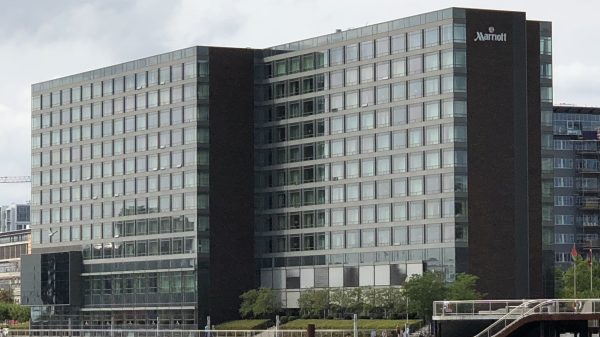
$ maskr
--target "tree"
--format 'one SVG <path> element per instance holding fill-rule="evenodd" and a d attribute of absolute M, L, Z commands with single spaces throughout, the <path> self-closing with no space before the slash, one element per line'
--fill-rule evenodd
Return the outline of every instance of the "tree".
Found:
<path fill-rule="evenodd" d="M 348 299 L 348 297 L 344 290 L 340 288 L 337 288 L 330 291 L 330 306 L 333 312 L 336 313 L 343 313 L 347 307 Z"/>
<path fill-rule="evenodd" d="M 437 272 L 426 272 L 421 275 L 414 275 L 404 284 L 404 295 L 409 301 L 409 309 L 427 322 L 430 322 L 433 312 L 433 301 L 444 300 L 446 293 L 446 286 L 442 274 Z"/>
<path fill-rule="evenodd" d="M 329 292 L 326 290 L 317 290 L 312 289 L 301 292 L 298 302 L 300 311 L 310 315 L 319 315 L 320 318 L 326 315 L 326 312 L 329 307 Z"/>
<path fill-rule="evenodd" d="M 384 313 L 384 317 L 389 318 L 393 314 L 399 314 L 405 311 L 405 301 L 403 297 L 402 289 L 395 287 L 382 288 L 380 293 L 381 299 L 381 304 Z"/>
<path fill-rule="evenodd" d="M 14 303 L 13 297 L 10 291 L 4 289 L 0 289 L 0 303 Z"/>
<path fill-rule="evenodd" d="M 590 274 L 591 270 L 589 265 L 589 261 L 578 256 L 573 264 L 565 271 L 557 271 L 559 281 L 556 293 L 560 295 L 560 298 L 600 298 L 600 262 L 594 258 L 592 264 L 593 268 L 592 281 L 592 289 L 590 289 Z M 576 287 L 574 283 L 576 280 Z"/>
<path fill-rule="evenodd" d="M 476 290 L 476 283 L 479 277 L 470 274 L 460 273 L 456 275 L 455 281 L 448 286 L 446 299 L 451 300 L 478 300 L 483 298 L 486 294 L 481 293 Z"/>
<path fill-rule="evenodd" d="M 265 318 L 274 314 L 280 310 L 280 304 L 277 298 L 275 293 L 272 289 L 268 288 L 259 288 L 257 297 L 253 307 L 253 312 L 255 317 L 260 318 Z"/>
<path fill-rule="evenodd" d="M 239 311 L 242 318 L 246 318 L 252 316 L 253 314 L 253 310 L 254 304 L 256 301 L 258 294 L 258 293 L 257 289 L 251 289 L 251 290 L 244 292 L 240 297 L 241 301 L 242 300 Z"/>
<path fill-rule="evenodd" d="M 275 314 L 280 308 L 280 304 L 273 290 L 268 288 L 251 289 L 240 296 L 242 300 L 239 311 L 242 317 L 249 317 L 262 318 Z"/>

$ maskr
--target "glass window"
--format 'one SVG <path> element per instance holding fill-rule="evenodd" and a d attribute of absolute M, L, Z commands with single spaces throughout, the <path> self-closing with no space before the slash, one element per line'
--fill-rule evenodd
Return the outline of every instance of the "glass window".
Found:
<path fill-rule="evenodd" d="M 409 32 L 408 35 L 408 50 L 411 51 L 409 50 L 421 49 L 423 40 L 422 35 L 422 30 L 418 30 L 420 31 Z"/>
<path fill-rule="evenodd" d="M 429 28 L 425 30 L 425 47 L 427 47 L 434 46 L 439 44 L 439 27 L 432 27 L 434 28 Z"/>
<path fill-rule="evenodd" d="M 440 91 L 440 77 L 436 76 L 434 77 L 425 78 L 424 85 L 425 96 L 439 95 Z"/>
<path fill-rule="evenodd" d="M 375 150 L 375 140 L 374 135 L 366 135 L 361 137 L 361 153 L 367 153 L 374 152 Z"/>
<path fill-rule="evenodd" d="M 358 45 L 356 44 L 352 44 L 345 47 L 346 49 L 345 59 L 346 63 L 349 63 L 354 62 L 358 60 Z"/>
<path fill-rule="evenodd" d="M 439 58 L 439 54 L 438 52 L 435 52 L 431 53 L 425 54 L 424 59 L 424 67 L 425 71 L 431 71 L 438 70 L 440 66 Z"/>
<path fill-rule="evenodd" d="M 406 196 L 407 194 L 407 182 L 406 178 L 398 178 L 392 180 L 392 187 L 393 197 L 399 197 Z"/>
<path fill-rule="evenodd" d="M 381 175 L 390 174 L 391 168 L 390 156 L 385 156 L 383 157 L 377 157 L 377 175 Z"/>
<path fill-rule="evenodd" d="M 362 177 L 373 176 L 375 175 L 375 160 L 372 158 L 361 159 L 361 175 Z"/>
<path fill-rule="evenodd" d="M 404 245 L 408 244 L 408 238 L 407 229 L 406 225 L 401 227 L 394 227 L 393 230 L 393 245 Z M 394 207 L 394 210 L 396 210 L 396 207 Z"/>
<path fill-rule="evenodd" d="M 423 177 L 410 177 L 409 180 L 409 195 L 413 196 L 416 195 L 422 195 L 423 193 Z"/>
<path fill-rule="evenodd" d="M 388 55 L 390 50 L 390 38 L 388 37 L 385 37 L 375 40 L 376 44 L 376 55 L 377 57 L 381 56 Z"/>
<path fill-rule="evenodd" d="M 334 48 L 330 49 L 330 54 L 329 61 L 331 66 L 336 65 L 343 64 L 344 60 L 344 51 L 343 47 L 336 47 L 338 48 Z"/>
<path fill-rule="evenodd" d="M 405 57 L 400 59 L 396 59 L 392 60 L 392 77 L 394 78 L 402 76 L 406 76 L 406 61 Z"/>
<path fill-rule="evenodd" d="M 363 60 L 369 59 L 373 58 L 374 54 L 373 49 L 373 41 L 365 41 L 360 43 L 360 59 Z"/>
<path fill-rule="evenodd" d="M 441 179 L 439 174 L 435 174 L 437 175 L 429 175 L 425 177 L 425 194 L 433 194 L 440 193 L 441 191 Z"/>
<path fill-rule="evenodd" d="M 351 115 L 346 115 L 345 118 L 345 131 L 348 132 L 358 131 L 359 122 L 359 118 L 358 114 L 353 114 Z"/>
<path fill-rule="evenodd" d="M 354 67 L 353 68 L 349 68 L 345 69 L 345 85 L 348 86 L 354 85 L 358 84 L 358 68 Z M 342 71 L 339 71 L 340 76 L 342 73 Z"/>
<path fill-rule="evenodd" d="M 342 87 L 342 86 L 344 82 L 344 71 L 342 70 L 337 70 L 339 71 L 334 71 L 330 73 L 330 88 L 335 88 Z"/>
<path fill-rule="evenodd" d="M 349 92 L 345 92 L 345 99 L 346 109 L 349 109 L 358 107 L 358 92 L 356 91 L 353 91 Z M 363 104 L 362 99 L 362 90 L 361 93 L 361 104 Z"/>
<path fill-rule="evenodd" d="M 387 62 L 383 62 L 377 63 L 376 70 L 377 81 L 378 80 L 385 80 L 389 78 L 390 74 L 390 65 L 389 61 L 385 61 Z"/>
<path fill-rule="evenodd" d="M 386 127 L 390 125 L 390 116 L 389 109 L 381 109 L 376 111 L 376 117 L 377 127 Z"/>
<path fill-rule="evenodd" d="M 415 129 L 410 129 L 408 134 L 409 142 L 408 144 L 410 148 L 411 147 L 421 146 L 423 142 L 423 132 L 422 128 L 413 128 Z"/>
<path fill-rule="evenodd" d="M 440 168 L 440 154 L 439 150 L 432 150 L 434 151 L 429 151 L 425 153 L 425 168 L 428 169 L 435 169 Z"/>
<path fill-rule="evenodd" d="M 364 65 L 360 67 L 360 81 L 361 83 L 365 83 L 372 82 L 374 79 L 374 65 L 372 64 L 367 64 L 369 65 Z"/>
<path fill-rule="evenodd" d="M 369 111 L 367 112 L 362 112 L 361 115 L 361 130 L 373 129 L 375 125 L 374 117 L 374 113 L 373 111 Z"/>
<path fill-rule="evenodd" d="M 402 82 L 393 83 L 392 86 L 392 101 L 397 101 L 406 100 L 407 96 L 407 91 L 406 82 L 402 81 Z"/>
<path fill-rule="evenodd" d="M 390 135 L 387 131 L 386 133 L 380 133 L 376 135 L 377 152 L 378 151 L 385 151 L 390 149 Z"/>
<path fill-rule="evenodd" d="M 406 136 L 407 135 L 406 130 L 400 130 L 398 131 L 393 131 L 392 134 L 392 141 L 393 149 L 399 149 L 406 148 L 407 143 Z"/>
<path fill-rule="evenodd" d="M 375 199 L 375 182 L 371 181 L 372 182 L 365 182 L 361 183 L 361 199 L 364 200 L 371 200 Z"/>
<path fill-rule="evenodd" d="M 386 85 L 380 86 L 377 87 L 376 100 L 377 98 L 377 104 L 384 104 L 389 102 L 390 100 L 390 87 L 387 83 Z"/>
<path fill-rule="evenodd" d="M 423 80 L 421 79 L 415 79 L 417 80 L 412 80 L 408 81 L 408 97 L 411 98 L 418 98 L 423 97 Z"/>
<path fill-rule="evenodd" d="M 406 35 L 403 33 L 391 37 L 391 49 L 393 54 L 402 52 L 406 51 Z"/>
<path fill-rule="evenodd" d="M 418 74 L 423 72 L 423 56 L 421 55 L 416 55 L 408 58 L 408 74 Z"/>
<path fill-rule="evenodd" d="M 430 120 L 439 119 L 440 117 L 440 103 L 439 101 L 425 102 L 425 120 Z"/>

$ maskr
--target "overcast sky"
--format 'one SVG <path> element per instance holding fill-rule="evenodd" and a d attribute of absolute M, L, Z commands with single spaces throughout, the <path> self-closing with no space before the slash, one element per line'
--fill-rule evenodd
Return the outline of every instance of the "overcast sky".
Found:
<path fill-rule="evenodd" d="M 454 6 L 525 11 L 528 19 L 553 21 L 554 102 L 600 107 L 600 65 L 598 61 L 600 26 L 597 16 L 600 11 L 600 0 L 557 1 L 541 0 L 506 0 L 502 1 L 472 0 L 274 0 L 270 1 L 198 0 L 96 0 L 9 1 L 4 0 L 0 15 L 0 176 L 30 175 L 30 84 L 194 45 L 207 45 L 262 48 L 333 32 L 337 29 L 348 29 Z M 0 205 L 30 200 L 30 184 L 0 184 Z"/>

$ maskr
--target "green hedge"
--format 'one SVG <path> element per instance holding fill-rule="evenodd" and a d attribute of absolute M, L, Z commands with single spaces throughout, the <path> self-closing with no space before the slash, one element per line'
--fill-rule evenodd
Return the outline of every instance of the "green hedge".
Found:
<path fill-rule="evenodd" d="M 270 319 L 248 319 L 246 320 L 236 320 L 223 323 L 215 326 L 216 330 L 254 330 L 265 329 L 269 327 Z"/>
<path fill-rule="evenodd" d="M 281 326 L 282 329 L 306 329 L 309 324 L 314 324 L 316 329 L 330 329 L 349 330 L 353 329 L 353 320 L 319 319 L 298 319 L 289 322 Z M 372 319 L 358 319 L 358 329 L 393 330 L 398 324 L 403 329 L 406 322 L 407 322 L 413 331 L 421 326 L 421 320 L 394 320 Z"/>

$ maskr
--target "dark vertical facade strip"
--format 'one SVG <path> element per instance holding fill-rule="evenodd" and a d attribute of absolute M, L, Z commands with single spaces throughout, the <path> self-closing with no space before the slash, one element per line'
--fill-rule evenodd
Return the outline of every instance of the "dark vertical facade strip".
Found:
<path fill-rule="evenodd" d="M 503 298 L 526 297 L 528 292 L 527 275 L 527 256 L 518 256 L 527 251 L 527 165 L 516 162 L 527 157 L 527 123 L 525 91 L 526 80 L 525 29 L 525 13 L 466 10 L 467 24 L 468 144 L 469 216 L 469 272 L 480 276 L 479 286 L 491 298 Z M 507 41 L 474 41 L 478 32 L 488 32 L 493 26 L 495 33 L 507 33 Z"/>
<path fill-rule="evenodd" d="M 529 211 L 529 246 L 530 298 L 540 298 L 544 296 L 542 285 L 542 226 L 541 173 L 541 113 L 540 80 L 540 27 L 538 22 L 527 21 L 527 96 L 528 122 L 528 138 L 527 142 L 529 151 L 528 164 L 529 197 L 528 201 Z"/>
<path fill-rule="evenodd" d="M 209 48 L 210 86 L 209 102 L 210 146 L 209 172 L 210 176 L 210 250 L 208 299 L 211 322 L 215 323 L 239 317 L 238 311 L 241 293 L 255 286 L 254 248 L 253 165 L 253 51 L 244 49 Z M 198 303 L 201 308 L 205 303 Z M 199 317 L 202 322 L 205 317 Z"/>
<path fill-rule="evenodd" d="M 527 56 L 526 21 L 525 16 L 522 12 L 520 15 L 513 15 L 513 40 L 511 44 L 513 55 L 513 109 L 514 119 L 513 123 L 514 133 L 514 198 L 515 210 L 514 221 L 515 240 L 514 244 L 515 256 L 514 272 L 515 276 L 515 291 L 513 296 L 520 298 L 529 298 L 530 258 L 529 243 L 528 184 L 528 124 L 527 93 L 528 84 L 527 79 Z"/>

